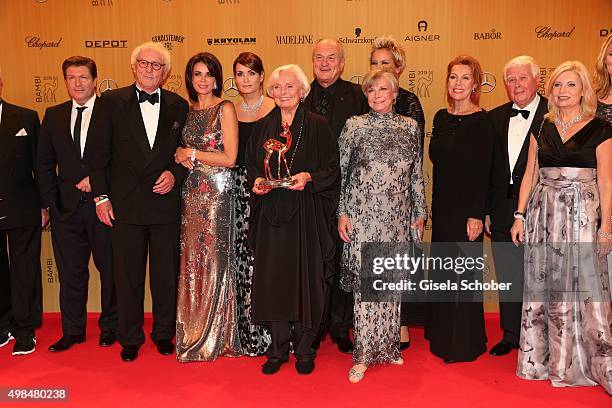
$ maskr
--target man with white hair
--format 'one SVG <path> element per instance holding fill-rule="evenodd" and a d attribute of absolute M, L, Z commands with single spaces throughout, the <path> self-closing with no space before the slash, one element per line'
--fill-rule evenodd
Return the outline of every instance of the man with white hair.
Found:
<path fill-rule="evenodd" d="M 499 291 L 500 325 L 504 333 L 502 340 L 489 351 L 490 355 L 499 356 L 507 355 L 512 349 L 518 348 L 520 333 L 523 278 L 523 255 L 522 248 L 516 248 L 511 243 L 510 231 L 515 217 L 522 217 L 524 214 L 515 214 L 519 190 L 526 167 L 530 133 L 537 136 L 544 115 L 547 111 L 547 99 L 537 94 L 540 79 L 538 65 L 531 56 L 518 56 L 507 63 L 504 69 L 504 80 L 510 101 L 492 110 L 490 114 L 495 126 L 494 157 L 492 162 L 491 181 L 488 206 L 489 212 L 485 222 L 485 229 L 491 237 L 497 281 L 512 283 L 509 291 Z"/>
<path fill-rule="evenodd" d="M 170 356 L 174 351 L 174 346 L 177 282 L 179 262 L 180 200 L 180 187 L 184 174 L 184 167 L 174 161 L 173 157 L 180 140 L 188 109 L 188 103 L 175 93 L 162 89 L 161 85 L 168 76 L 171 62 L 169 52 L 160 43 L 148 42 L 135 48 L 130 59 L 135 81 L 132 85 L 105 93 L 100 102 L 100 116 L 93 131 L 90 181 L 99 220 L 110 227 L 118 311 L 117 339 L 122 346 L 121 356 L 124 361 L 134 361 L 138 356 L 138 350 L 145 340 L 143 329 L 144 309 L 144 286 L 148 254 L 154 320 L 151 337 L 161 354 Z"/>

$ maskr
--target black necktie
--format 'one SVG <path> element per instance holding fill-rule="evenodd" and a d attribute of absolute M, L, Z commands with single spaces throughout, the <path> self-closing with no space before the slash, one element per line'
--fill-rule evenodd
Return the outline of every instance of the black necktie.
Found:
<path fill-rule="evenodd" d="M 143 103 L 143 102 L 147 101 L 153 105 L 159 102 L 159 96 L 157 92 L 151 93 L 153 94 L 148 94 L 147 92 L 140 90 L 138 93 L 139 98 L 138 96 L 139 103 Z"/>
<path fill-rule="evenodd" d="M 529 110 L 524 110 L 513 108 L 511 108 L 510 112 L 510 116 L 513 117 L 517 116 L 519 113 L 524 119 L 528 119 L 530 112 Z"/>
<path fill-rule="evenodd" d="M 73 134 L 73 140 L 78 152 L 79 158 L 81 158 L 81 131 L 82 117 L 83 111 L 88 108 L 86 107 L 76 107 L 77 112 L 77 116 L 74 127 Z"/>
<path fill-rule="evenodd" d="M 317 113 L 318 113 L 323 116 L 327 116 L 328 111 L 329 107 L 329 95 L 327 90 L 323 89 L 322 89 L 320 93 L 318 102 L 315 109 Z"/>

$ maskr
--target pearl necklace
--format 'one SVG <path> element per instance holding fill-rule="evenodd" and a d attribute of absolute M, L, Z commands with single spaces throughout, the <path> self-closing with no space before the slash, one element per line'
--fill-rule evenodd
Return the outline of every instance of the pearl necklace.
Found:
<path fill-rule="evenodd" d="M 563 123 L 561 119 L 557 118 L 556 120 L 555 118 L 555 122 L 560 128 L 559 133 L 561 137 L 562 142 L 565 143 L 566 139 L 566 134 L 571 127 L 582 119 L 582 116 L 583 115 L 579 114 L 569 121 L 565 123 Z"/>
<path fill-rule="evenodd" d="M 241 108 L 245 113 L 250 115 L 254 114 L 258 111 L 262 104 L 264 100 L 264 96 L 262 94 L 257 101 L 251 106 L 250 106 L 243 100 L 241 104 Z"/>

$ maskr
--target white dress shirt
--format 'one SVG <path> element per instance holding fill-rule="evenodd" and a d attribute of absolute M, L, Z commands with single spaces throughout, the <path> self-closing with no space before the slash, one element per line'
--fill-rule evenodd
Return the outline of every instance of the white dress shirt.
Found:
<path fill-rule="evenodd" d="M 139 104 L 149 143 L 150 147 L 153 148 L 156 136 L 160 112 L 160 103 L 151 104 L 149 101 L 145 101 Z M 159 88 L 152 93 L 158 93 L 159 101 L 161 101 L 161 92 Z M 140 88 L 136 87 L 138 89 L 137 94 L 138 98 L 138 91 L 141 91 Z"/>
<path fill-rule="evenodd" d="M 73 140 L 74 140 L 74 128 L 78 113 L 76 107 L 86 107 L 82 114 L 80 144 L 81 158 L 83 155 L 86 143 L 88 129 L 94 105 L 96 98 L 95 94 L 83 105 L 79 105 L 73 98 L 72 103 L 70 125 L 70 129 Z"/>
<path fill-rule="evenodd" d="M 512 108 L 523 110 L 527 110 L 530 112 L 528 118 L 526 119 L 520 114 L 510 118 L 508 129 L 508 154 L 510 174 L 510 184 L 513 184 L 512 173 L 526 137 L 528 137 L 527 133 L 533 121 L 540 99 L 540 97 L 537 93 L 535 97 L 525 108 L 519 108 L 516 104 L 512 104 Z"/>

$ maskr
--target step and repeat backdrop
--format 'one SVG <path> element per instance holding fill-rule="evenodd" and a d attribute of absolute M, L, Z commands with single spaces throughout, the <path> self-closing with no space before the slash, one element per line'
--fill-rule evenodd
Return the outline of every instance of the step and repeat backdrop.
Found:
<path fill-rule="evenodd" d="M 507 101 L 503 80 L 503 65 L 512 57 L 523 54 L 532 55 L 540 63 L 541 91 L 546 78 L 559 63 L 569 59 L 581 61 L 591 69 L 605 36 L 612 34 L 612 0 L 522 0 L 504 1 L 482 0 L 447 0 L 425 1 L 401 0 L 1 0 L 0 5 L 0 63 L 4 79 L 2 97 L 8 101 L 37 110 L 41 118 L 46 108 L 68 99 L 61 70 L 62 60 L 73 55 L 87 55 L 97 62 L 99 92 L 128 85 L 133 81 L 130 66 L 130 55 L 133 48 L 144 41 L 159 41 L 172 53 L 172 71 L 163 87 L 187 97 L 184 86 L 184 67 L 190 56 L 201 51 L 211 52 L 219 58 L 224 68 L 224 98 L 235 100 L 237 92 L 231 73 L 233 61 L 241 51 L 253 51 L 261 57 L 268 73 L 281 64 L 295 63 L 311 74 L 311 49 L 317 39 L 327 37 L 337 38 L 344 45 L 346 62 L 343 78 L 358 83 L 369 68 L 369 50 L 374 37 L 391 34 L 403 44 L 407 55 L 407 66 L 400 79 L 401 86 L 417 94 L 423 106 L 426 118 L 426 152 L 431 134 L 431 121 L 436 111 L 445 106 L 445 77 L 447 62 L 457 54 L 471 54 L 480 61 L 485 71 L 481 104 L 487 110 Z M 45 311 L 59 311 L 58 280 L 49 233 L 45 232 L 43 238 L 42 262 Z M 89 310 L 99 310 L 99 282 L 92 262 L 91 271 Z M 426 157 L 424 170 L 428 193 L 431 198 L 431 164 Z M 487 310 L 496 310 L 496 293 L 487 293 Z M 487 274 L 494 275 L 492 257 L 487 255 Z M 150 301 L 147 293 L 147 307 L 150 311 Z"/>

